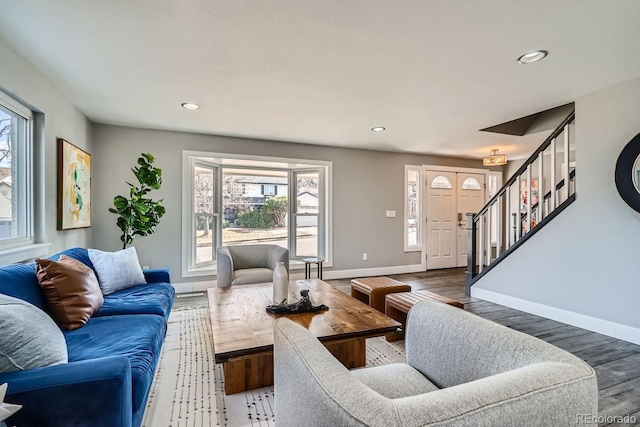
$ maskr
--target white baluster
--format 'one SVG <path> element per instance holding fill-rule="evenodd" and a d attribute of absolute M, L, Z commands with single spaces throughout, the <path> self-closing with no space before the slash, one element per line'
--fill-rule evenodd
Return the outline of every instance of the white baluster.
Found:
<path fill-rule="evenodd" d="M 564 187 L 567 189 L 563 192 L 566 196 L 564 200 L 568 199 L 570 194 L 569 189 L 570 191 L 570 180 L 569 173 L 570 169 L 569 156 L 569 125 L 567 124 L 564 128 Z"/>
<path fill-rule="evenodd" d="M 551 178 L 551 207 L 550 212 L 554 211 L 557 205 L 556 176 L 556 142 L 555 138 L 553 138 L 550 145 L 551 151 L 551 160 L 550 164 Z"/>
<path fill-rule="evenodd" d="M 544 194 L 545 196 L 544 187 L 544 179 L 543 170 L 544 172 L 543 163 L 543 152 L 541 151 L 538 156 L 538 162 L 539 160 L 538 169 L 538 185 L 539 197 L 537 213 L 537 222 L 541 222 L 544 217 Z"/>

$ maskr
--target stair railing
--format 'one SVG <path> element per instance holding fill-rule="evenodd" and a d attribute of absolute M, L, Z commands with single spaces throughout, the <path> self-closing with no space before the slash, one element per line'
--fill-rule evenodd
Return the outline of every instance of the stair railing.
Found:
<path fill-rule="evenodd" d="M 466 288 L 468 295 L 473 284 L 521 245 L 575 200 L 575 171 L 570 160 L 570 153 L 574 144 L 573 137 L 573 125 L 575 121 L 575 111 L 572 111 L 477 214 L 467 213 L 469 228 L 467 257 Z M 539 193 L 545 194 L 540 201 Z"/>

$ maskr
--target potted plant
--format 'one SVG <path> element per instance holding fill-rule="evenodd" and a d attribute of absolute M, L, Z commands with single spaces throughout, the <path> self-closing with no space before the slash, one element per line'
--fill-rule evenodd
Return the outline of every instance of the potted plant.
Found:
<path fill-rule="evenodd" d="M 123 249 L 132 243 L 135 236 L 146 236 L 154 233 L 160 219 L 165 213 L 165 209 L 162 205 L 163 200 L 154 201 L 146 195 L 151 191 L 159 189 L 162 183 L 162 169 L 153 166 L 154 158 L 150 153 L 142 153 L 137 162 L 137 166 L 131 169 L 139 182 L 139 186 L 126 182 L 130 187 L 130 194 L 128 199 L 120 195 L 114 197 L 114 208 L 109 208 L 109 212 L 119 215 L 116 223 L 123 233 L 120 239 L 123 243 Z"/>

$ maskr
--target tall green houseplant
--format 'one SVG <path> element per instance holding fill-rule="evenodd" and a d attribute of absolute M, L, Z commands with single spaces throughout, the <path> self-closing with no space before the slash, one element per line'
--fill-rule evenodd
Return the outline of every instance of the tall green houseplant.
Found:
<path fill-rule="evenodd" d="M 162 183 L 162 169 L 153 166 L 154 158 L 150 153 L 142 153 L 137 162 L 137 166 L 131 169 L 139 182 L 139 186 L 126 182 L 130 187 L 129 199 L 119 195 L 113 198 L 114 208 L 109 208 L 109 212 L 118 214 L 117 225 L 123 233 L 120 239 L 123 243 L 123 249 L 132 243 L 135 236 L 146 236 L 154 233 L 160 219 L 165 213 L 165 209 L 162 205 L 163 200 L 154 201 L 146 195 L 151 191 L 159 189 Z"/>

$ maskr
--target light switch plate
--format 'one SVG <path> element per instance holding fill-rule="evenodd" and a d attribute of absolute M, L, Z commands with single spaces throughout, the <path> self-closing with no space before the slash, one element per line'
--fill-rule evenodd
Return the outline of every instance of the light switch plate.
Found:
<path fill-rule="evenodd" d="M 387 210 L 386 213 L 386 217 L 391 218 L 396 217 L 396 211 L 394 210 Z"/>

